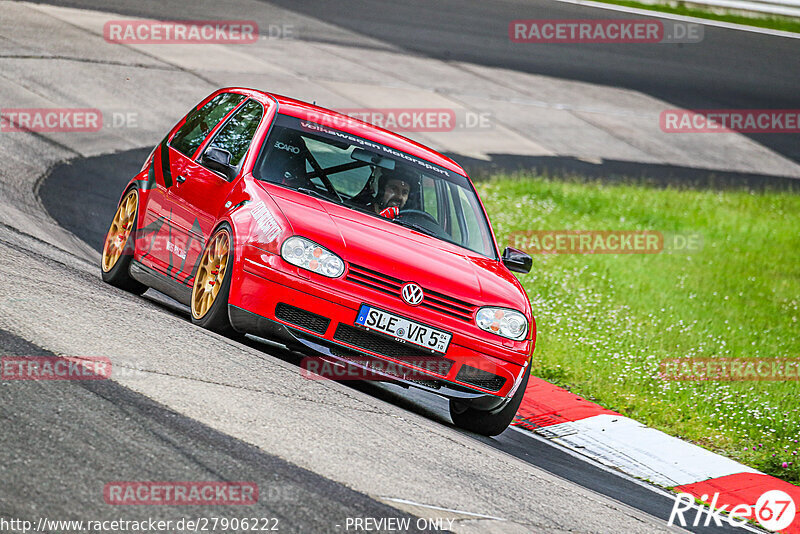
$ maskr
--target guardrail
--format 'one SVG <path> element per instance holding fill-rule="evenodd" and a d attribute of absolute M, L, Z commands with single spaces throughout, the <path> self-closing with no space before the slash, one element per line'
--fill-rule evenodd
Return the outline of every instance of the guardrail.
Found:
<path fill-rule="evenodd" d="M 755 12 L 765 14 L 795 17 L 800 17 L 800 0 L 691 0 L 690 3 L 699 4 L 730 9 L 736 9 Z"/>
<path fill-rule="evenodd" d="M 793 17 L 800 17 L 800 0 L 689 0 L 685 3 L 707 6 L 747 11 L 763 14 Z M 649 3 L 660 3 L 658 2 L 646 2 Z"/>

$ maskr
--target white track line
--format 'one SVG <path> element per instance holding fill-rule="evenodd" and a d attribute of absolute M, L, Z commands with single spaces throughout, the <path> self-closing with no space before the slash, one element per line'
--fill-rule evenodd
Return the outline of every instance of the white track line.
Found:
<path fill-rule="evenodd" d="M 545 428 L 555 434 L 554 440 L 569 448 L 583 451 L 602 463 L 617 467 L 635 477 L 647 479 L 663 487 L 679 486 L 738 473 L 758 473 L 758 471 L 721 455 L 644 425 L 630 418 L 606 414 L 602 414 Z M 567 429 L 563 432 L 558 432 L 562 426 Z"/>
<path fill-rule="evenodd" d="M 459 510 L 440 507 L 437 506 L 419 503 L 412 501 L 403 499 L 388 497 L 380 497 L 381 500 L 405 504 L 413 506 L 459 514 L 471 517 L 501 521 L 506 521 L 506 519 L 487 515 L 468 512 Z"/>

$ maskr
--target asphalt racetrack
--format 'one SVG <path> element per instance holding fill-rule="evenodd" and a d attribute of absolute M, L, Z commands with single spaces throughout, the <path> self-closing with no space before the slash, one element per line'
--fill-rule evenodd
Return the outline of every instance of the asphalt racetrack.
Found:
<path fill-rule="evenodd" d="M 277 519 L 280 532 L 355 532 L 354 518 L 409 520 L 416 530 L 465 532 L 647 532 L 680 531 L 666 526 L 673 501 L 666 492 L 568 452 L 535 435 L 512 428 L 490 440 L 454 428 L 443 399 L 385 384 L 310 381 L 300 377 L 299 354 L 257 338 L 234 341 L 192 326 L 188 310 L 153 290 L 138 298 L 100 282 L 99 248 L 123 187 L 167 129 L 200 99 L 222 85 L 249 85 L 315 101 L 328 107 L 385 106 L 453 107 L 459 113 L 491 113 L 491 129 L 419 134 L 418 138 L 473 168 L 530 168 L 584 172 L 588 175 L 630 174 L 668 183 L 684 176 L 693 183 L 787 185 L 800 177 L 800 151 L 795 134 L 733 134 L 687 141 L 663 135 L 653 123 L 664 108 L 800 109 L 798 40 L 707 26 L 702 44 L 643 46 L 605 45 L 556 45 L 521 48 L 508 42 L 508 22 L 513 19 L 623 17 L 617 13 L 558 2 L 267 2 L 253 1 L 0 2 L 0 89 L 4 107 L 98 107 L 108 116 L 134 114 L 136 120 L 94 133 L 0 133 L 0 344 L 3 356 L 99 356 L 111 358 L 122 373 L 110 381 L 62 382 L 0 382 L 0 520 L 174 520 L 205 517 Z M 179 19 L 247 19 L 294 30 L 292 39 L 259 42 L 251 48 L 212 46 L 199 53 L 191 47 L 119 46 L 102 40 L 103 22 L 120 17 Z M 254 506 L 113 506 L 102 498 L 106 483 L 122 480 L 205 480 L 257 482 L 261 498 Z M 727 527 L 689 527 L 692 532 L 733 532 Z"/>

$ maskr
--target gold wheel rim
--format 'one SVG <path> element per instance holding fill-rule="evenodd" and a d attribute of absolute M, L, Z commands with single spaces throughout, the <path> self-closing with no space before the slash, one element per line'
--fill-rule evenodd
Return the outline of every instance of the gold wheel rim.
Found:
<path fill-rule="evenodd" d="M 218 296 L 228 265 L 230 242 L 228 234 L 225 230 L 221 230 L 212 237 L 204 252 L 195 277 L 192 293 L 191 304 L 192 314 L 195 319 L 200 319 L 206 315 Z"/>
<path fill-rule="evenodd" d="M 116 213 L 106 237 L 102 257 L 102 268 L 104 272 L 109 272 L 116 264 L 124 251 L 130 235 L 135 225 L 135 217 L 138 205 L 138 196 L 136 190 L 131 190 L 121 203 Z"/>

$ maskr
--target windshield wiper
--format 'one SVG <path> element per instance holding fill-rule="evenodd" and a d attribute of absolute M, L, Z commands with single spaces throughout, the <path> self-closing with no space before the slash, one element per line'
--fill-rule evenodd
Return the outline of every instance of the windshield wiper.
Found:
<path fill-rule="evenodd" d="M 434 231 L 422 226 L 418 224 L 405 222 L 401 220 L 395 219 L 390 220 L 395 223 L 409 228 L 420 232 L 446 242 L 451 243 L 458 246 L 463 248 L 467 248 L 461 243 L 457 241 L 446 236 L 446 234 L 441 233 L 437 233 Z"/>
<path fill-rule="evenodd" d="M 327 195 L 319 191 L 303 187 L 298 187 L 296 190 L 299 192 L 322 199 L 333 201 L 340 204 L 343 204 L 343 201 L 339 198 L 335 197 L 332 195 Z"/>
<path fill-rule="evenodd" d="M 440 238 L 438 234 L 433 231 L 418 224 L 405 222 L 401 220 L 397 219 L 391 219 L 391 221 L 395 223 L 418 231 L 425 234 L 433 237 Z"/>

